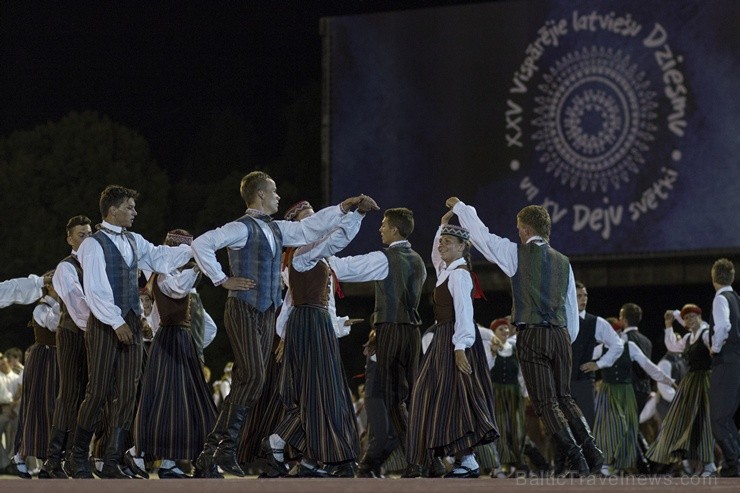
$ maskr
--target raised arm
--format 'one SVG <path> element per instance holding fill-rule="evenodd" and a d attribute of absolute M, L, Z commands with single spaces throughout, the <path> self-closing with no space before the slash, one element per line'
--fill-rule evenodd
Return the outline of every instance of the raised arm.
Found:
<path fill-rule="evenodd" d="M 293 267 L 300 272 L 304 272 L 309 270 L 315 266 L 317 262 L 324 258 L 327 258 L 342 250 L 349 244 L 359 231 L 364 214 L 355 211 L 344 216 L 337 227 L 328 234 L 314 242 L 298 248 L 295 252 L 292 261 Z"/>
<path fill-rule="evenodd" d="M 645 355 L 634 342 L 630 341 L 628 343 L 628 349 L 630 352 L 630 358 L 640 366 L 651 378 L 657 382 L 663 383 L 667 385 L 673 385 L 675 384 L 674 380 L 650 360 Z"/>

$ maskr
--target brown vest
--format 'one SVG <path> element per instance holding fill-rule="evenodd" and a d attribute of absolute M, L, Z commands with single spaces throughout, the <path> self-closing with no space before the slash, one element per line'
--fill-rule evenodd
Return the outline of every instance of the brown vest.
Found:
<path fill-rule="evenodd" d="M 294 306 L 309 305 L 328 307 L 330 267 L 323 261 L 319 261 L 313 268 L 305 272 L 300 272 L 295 269 L 291 262 L 289 273 L 289 283 Z"/>
<path fill-rule="evenodd" d="M 45 328 L 40 325 L 32 318 L 29 324 L 34 330 L 34 334 L 35 342 L 40 345 L 52 346 L 55 347 L 56 345 L 56 337 L 55 333 Z"/>
<path fill-rule="evenodd" d="M 151 279 L 151 283 L 154 302 L 156 303 L 160 318 L 160 326 L 173 326 L 190 327 L 191 322 L 190 305 L 190 295 L 180 299 L 174 299 L 165 295 L 158 286 L 157 280 L 158 274 L 154 274 Z"/>
<path fill-rule="evenodd" d="M 443 283 L 435 287 L 433 294 L 435 320 L 439 324 L 441 324 L 455 321 L 454 301 L 448 287 L 449 276 Z M 468 271 L 468 267 L 462 265 L 456 268 Z M 474 289 L 470 291 L 472 299 Z"/>
<path fill-rule="evenodd" d="M 78 333 L 82 331 L 75 323 L 70 314 L 65 303 L 61 299 L 60 301 L 61 315 L 59 324 L 60 328 L 72 331 Z M 77 273 L 81 285 L 82 285 L 83 273 L 81 266 L 78 260 L 70 255 L 70 256 L 62 260 L 62 262 L 69 262 L 74 268 Z"/>

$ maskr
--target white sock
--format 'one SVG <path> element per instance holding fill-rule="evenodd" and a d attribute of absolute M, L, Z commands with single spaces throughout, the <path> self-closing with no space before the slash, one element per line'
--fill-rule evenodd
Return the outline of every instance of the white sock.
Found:
<path fill-rule="evenodd" d="M 705 464 L 703 469 L 702 476 L 709 476 L 716 472 L 718 470 L 713 462 L 709 462 Z"/>
<path fill-rule="evenodd" d="M 160 469 L 173 469 L 176 465 L 174 461 L 165 459 L 166 460 L 161 460 L 160 467 Z"/>
<path fill-rule="evenodd" d="M 272 448 L 272 452 L 276 460 L 280 462 L 284 462 L 284 455 L 283 451 L 286 443 L 280 436 L 276 434 L 272 434 L 269 438 L 270 446 Z M 277 452 L 278 449 L 281 452 Z"/>
<path fill-rule="evenodd" d="M 101 459 L 95 458 L 94 461 L 95 463 L 95 467 L 98 471 L 102 471 L 104 464 L 103 460 Z"/>
<path fill-rule="evenodd" d="M 18 453 L 13 457 L 13 461 L 19 473 L 26 473 L 29 471 L 28 470 L 23 457 Z"/>
<path fill-rule="evenodd" d="M 689 460 L 683 460 L 682 463 L 684 472 L 688 474 L 692 474 L 693 473 L 693 469 L 692 468 Z"/>
<path fill-rule="evenodd" d="M 605 476 L 609 476 L 610 474 L 610 466 L 607 464 L 603 464 L 601 468 L 601 474 Z"/>
<path fill-rule="evenodd" d="M 312 470 L 316 470 L 320 472 L 327 472 L 323 469 L 318 468 L 318 463 L 314 460 L 304 458 L 304 459 L 301 460 L 301 464 L 305 467 Z"/>
<path fill-rule="evenodd" d="M 463 456 L 463 457 L 461 461 L 461 465 L 473 470 L 479 467 L 479 465 L 476 460 L 474 454 L 470 454 Z"/>

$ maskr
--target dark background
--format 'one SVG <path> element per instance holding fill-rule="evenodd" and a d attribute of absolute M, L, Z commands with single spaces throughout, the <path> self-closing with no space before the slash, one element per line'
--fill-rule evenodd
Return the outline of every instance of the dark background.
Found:
<path fill-rule="evenodd" d="M 32 2 L 10 0 L 0 3 L 0 181 L 13 189 L 0 194 L 0 279 L 43 273 L 68 253 L 62 228 L 68 217 L 83 212 L 98 222 L 97 197 L 104 184 L 118 181 L 143 191 L 135 229 L 156 244 L 171 227 L 187 227 L 196 235 L 238 216 L 244 208 L 238 196 L 238 179 L 253 169 L 265 169 L 275 178 L 282 198 L 280 215 L 293 202 L 305 198 L 320 206 L 326 191 L 321 189 L 321 40 L 318 21 L 321 17 L 474 2 L 436 1 L 367 1 L 123 2 Z M 643 259 L 573 263 L 577 277 L 583 277 L 590 287 L 592 311 L 604 316 L 615 315 L 622 304 L 634 300 L 646 310 L 645 330 L 657 342 L 653 360 L 661 357 L 662 312 L 692 301 L 709 313 L 713 291 L 708 277 L 712 258 L 686 259 L 695 268 L 682 270 L 680 276 L 654 276 L 646 280 L 643 274 L 677 268 Z M 127 130 L 133 143 L 125 148 L 141 148 L 136 166 L 101 151 L 85 159 L 99 161 L 99 168 L 76 168 L 70 152 L 55 151 L 67 160 L 44 158 L 30 176 L 23 158 L 68 128 L 109 128 L 111 122 Z M 508 313 L 510 302 L 507 284 L 495 268 L 480 266 L 489 301 L 476 303 L 476 315 L 483 325 Z M 0 351 L 12 346 L 25 348 L 33 342 L 32 332 L 25 327 L 33 307 L 14 306 L 0 311 Z M 360 347 L 370 327 L 362 323 L 341 343 L 349 376 L 364 371 Z M 338 313 L 367 318 L 372 311 L 371 291 L 366 287 L 348 288 L 348 297 L 338 302 Z M 222 328 L 214 344 L 206 350 L 206 358 L 216 380 L 231 352 Z M 204 281 L 200 288 L 207 309 L 221 328 L 225 292 Z M 365 228 L 378 228 L 380 214 L 366 218 Z M 421 309 L 425 323 L 432 323 L 431 308 L 427 302 Z M 348 195 L 370 190 L 346 190 Z"/>

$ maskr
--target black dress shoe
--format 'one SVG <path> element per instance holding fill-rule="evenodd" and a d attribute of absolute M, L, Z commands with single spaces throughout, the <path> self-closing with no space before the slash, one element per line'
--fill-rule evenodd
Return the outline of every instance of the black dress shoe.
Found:
<path fill-rule="evenodd" d="M 325 470 L 321 469 L 317 467 L 312 468 L 308 467 L 301 463 L 297 472 L 296 477 L 307 478 L 326 478 L 331 477 L 329 473 Z"/>
<path fill-rule="evenodd" d="M 283 477 L 287 476 L 289 470 L 286 463 L 284 461 L 280 461 L 276 459 L 268 437 L 266 437 L 261 442 L 261 452 L 260 461 L 263 465 L 263 473 L 270 477 Z"/>
<path fill-rule="evenodd" d="M 346 478 L 355 478 L 355 473 L 356 465 L 354 461 L 351 461 L 331 466 L 325 468 L 331 477 Z"/>
<path fill-rule="evenodd" d="M 428 469 L 426 476 L 430 478 L 440 478 L 444 477 L 447 472 L 445 465 L 441 457 L 434 457 Z"/>
<path fill-rule="evenodd" d="M 6 469 L 9 475 L 16 475 L 20 478 L 25 479 L 32 479 L 31 473 L 19 471 L 18 465 L 15 461 L 14 457 L 9 464 Z"/>
<path fill-rule="evenodd" d="M 473 469 L 460 465 L 456 464 L 450 472 L 444 475 L 444 478 L 478 478 L 480 475 L 480 467 Z"/>
<path fill-rule="evenodd" d="M 191 478 L 175 467 L 167 469 L 159 468 L 158 475 L 160 479 L 187 479 Z"/>
<path fill-rule="evenodd" d="M 422 474 L 422 470 L 421 466 L 413 464 L 408 464 L 401 476 L 401 478 L 420 478 Z"/>
<path fill-rule="evenodd" d="M 128 474 L 121 468 L 119 464 L 104 464 L 103 468 L 98 475 L 103 479 L 134 479 L 134 476 Z"/>
<path fill-rule="evenodd" d="M 146 470 L 142 469 L 137 465 L 133 456 L 129 450 L 123 455 L 123 462 L 126 467 L 134 476 L 138 476 L 144 479 L 149 479 L 149 475 Z"/>

